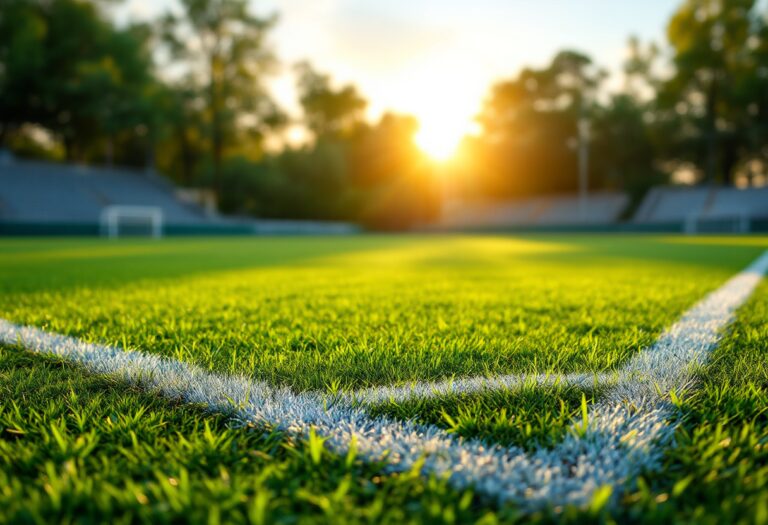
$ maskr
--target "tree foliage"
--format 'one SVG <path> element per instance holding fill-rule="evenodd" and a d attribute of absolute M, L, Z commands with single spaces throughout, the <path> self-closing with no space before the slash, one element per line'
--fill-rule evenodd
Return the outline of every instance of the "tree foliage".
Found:
<path fill-rule="evenodd" d="M 353 85 L 347 85 L 337 89 L 332 88 L 330 75 L 316 72 L 308 62 L 303 62 L 297 65 L 299 100 L 304 112 L 305 123 L 309 130 L 318 138 L 342 138 L 354 132 L 364 121 L 364 112 L 367 106 L 367 102 Z"/>
<path fill-rule="evenodd" d="M 674 74 L 662 84 L 659 94 L 659 110 L 675 114 L 671 117 L 678 121 L 678 132 L 674 138 L 677 157 L 693 162 L 700 167 L 709 181 L 731 182 L 738 163 L 748 157 L 760 154 L 766 143 L 766 124 L 768 117 L 768 54 L 768 36 L 765 12 L 761 12 L 756 0 L 685 0 L 674 14 L 667 27 L 667 37 L 673 53 Z"/>
<path fill-rule="evenodd" d="M 600 86 L 605 74 L 586 55 L 573 51 L 563 51 L 555 56 L 547 67 L 540 69 L 524 68 L 514 79 L 494 84 L 478 118 L 483 131 L 479 138 L 467 144 L 467 156 L 478 161 L 472 164 L 472 171 L 484 174 L 474 185 L 474 193 L 502 198 L 509 196 L 551 192 L 568 192 L 576 189 L 576 150 L 579 119 L 593 110 L 595 92 Z"/>
<path fill-rule="evenodd" d="M 104 19 L 96 5 L 80 0 L 6 0 L 0 14 L 0 138 L 5 138 L 25 124 L 36 123 L 60 138 L 69 159 L 83 161 L 99 158 L 99 150 L 106 151 L 107 161 L 111 161 L 110 149 L 115 140 L 134 141 L 146 134 L 152 108 L 150 99 L 154 82 L 148 45 L 149 32 L 145 26 L 130 26 L 120 30 Z"/>
<path fill-rule="evenodd" d="M 222 165 L 225 154 L 240 142 L 260 143 L 269 128 L 282 123 L 282 116 L 263 87 L 264 76 L 274 64 L 274 58 L 265 44 L 265 36 L 275 20 L 252 15 L 246 0 L 181 0 L 182 14 L 177 16 L 168 13 L 163 20 L 163 36 L 175 61 L 186 68 L 183 83 L 186 87 L 193 86 L 199 90 L 197 94 L 204 103 L 203 118 L 210 140 L 210 150 L 212 162 L 212 186 L 217 193 L 221 193 L 220 182 Z"/>
<path fill-rule="evenodd" d="M 334 87 L 331 77 L 315 70 L 306 62 L 296 67 L 299 98 L 303 111 L 303 121 L 314 139 L 299 148 L 289 148 L 253 163 L 241 157 L 226 163 L 223 205 L 227 211 L 274 217 L 357 221 L 378 229 L 400 229 L 433 219 L 438 211 L 439 197 L 434 167 L 414 143 L 414 136 L 418 129 L 418 122 L 414 117 L 386 113 L 374 125 L 366 122 L 364 112 L 367 102 L 353 85 Z"/>
<path fill-rule="evenodd" d="M 544 68 L 528 67 L 492 86 L 477 118 L 481 133 L 466 138 L 453 165 L 437 167 L 415 147 L 416 118 L 389 113 L 371 121 L 365 96 L 352 84 L 341 85 L 306 62 L 294 66 L 301 115 L 290 123 L 306 130 L 306 144 L 269 151 L 265 144 L 290 122 L 268 93 L 267 78 L 279 63 L 266 42 L 277 17 L 254 15 L 247 0 L 181 0 L 180 9 L 148 24 L 117 26 L 104 8 L 111 0 L 3 0 L 0 12 L 0 144 L 26 156 L 65 157 L 70 161 L 157 167 L 180 184 L 215 189 L 223 211 L 269 217 L 356 220 L 381 228 L 399 228 L 430 219 L 437 211 L 447 175 L 465 198 L 500 198 L 576 191 L 580 130 L 589 122 L 589 189 L 621 189 L 638 201 L 649 186 L 666 181 L 678 166 L 694 166 L 704 181 L 727 183 L 765 177 L 768 170 L 768 12 L 758 0 L 682 0 L 669 21 L 665 43 L 645 43 L 630 37 L 622 89 L 608 88 L 605 72 L 586 55 L 569 49 L 556 54 Z"/>

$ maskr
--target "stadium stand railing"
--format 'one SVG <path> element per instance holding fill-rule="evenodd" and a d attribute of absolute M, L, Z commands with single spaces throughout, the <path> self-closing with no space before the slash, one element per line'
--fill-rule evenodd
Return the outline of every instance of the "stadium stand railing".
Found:
<path fill-rule="evenodd" d="M 214 215 L 189 199 L 181 200 L 172 182 L 153 172 L 124 169 L 101 168 L 16 159 L 0 149 L 0 235 L 99 235 L 106 231 L 101 220 L 105 209 L 112 207 L 141 207 L 159 210 L 162 216 L 162 235 L 233 235 L 346 234 L 361 231 L 357 225 L 346 223 L 258 219 Z M 444 202 L 440 219 L 417 229 L 431 231 L 522 231 L 739 233 L 768 231 L 768 187 L 744 189 L 712 186 L 700 187 L 670 187 L 651 188 L 630 221 L 619 222 L 630 201 L 625 194 L 614 192 L 595 192 L 588 195 L 587 205 L 583 207 L 577 195 L 540 196 L 494 203 L 451 200 Z"/>
<path fill-rule="evenodd" d="M 427 231 L 520 232 L 579 232 L 608 233 L 615 232 L 666 233 L 743 233 L 768 231 L 768 188 L 741 189 L 725 187 L 657 187 L 649 191 L 630 220 L 620 221 L 629 203 L 629 199 L 621 193 L 597 192 L 589 195 L 585 213 L 577 195 L 542 196 L 491 203 L 452 200 L 445 203 L 440 219 L 422 228 Z"/>
<path fill-rule="evenodd" d="M 634 224 L 651 224 L 675 222 L 682 224 L 683 231 L 687 233 L 747 233 L 751 231 L 764 231 L 763 224 L 768 217 L 768 187 L 739 189 L 730 187 L 703 186 L 701 187 L 658 187 L 651 190 L 641 204 L 633 220 Z"/>
<path fill-rule="evenodd" d="M 469 202 L 458 200 L 447 201 L 444 205 L 440 219 L 429 227 L 435 229 L 521 228 L 591 227 L 616 223 L 628 202 L 628 198 L 623 193 L 602 192 L 589 195 L 586 206 L 582 206 L 578 196 L 570 195 L 543 196 L 499 202 Z"/>
<path fill-rule="evenodd" d="M 352 224 L 303 221 L 262 220 L 213 216 L 200 206 L 178 199 L 172 182 L 153 172 L 115 168 L 104 168 L 15 159 L 4 151 L 0 165 L 0 235 L 100 235 L 113 230 L 104 226 L 105 209 L 154 209 L 162 216 L 162 235 L 265 234 L 339 234 L 356 232 L 359 228 Z M 157 235 L 156 229 L 144 228 L 145 232 Z"/>

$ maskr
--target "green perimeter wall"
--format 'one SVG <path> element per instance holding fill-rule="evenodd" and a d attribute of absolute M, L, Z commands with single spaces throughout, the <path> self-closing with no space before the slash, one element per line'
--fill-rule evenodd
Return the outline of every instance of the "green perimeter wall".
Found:
<path fill-rule="evenodd" d="M 453 229 L 419 228 L 415 230 L 424 233 L 430 232 L 439 233 L 457 232 L 472 233 L 642 233 L 684 233 L 684 224 L 680 222 L 652 223 L 643 224 L 626 222 L 622 223 L 591 225 L 550 225 L 528 226 L 502 226 Z M 100 236 L 100 226 L 96 223 L 40 223 L 0 222 L 0 236 Z M 216 224 L 180 225 L 166 224 L 162 230 L 165 236 L 236 235 L 270 235 L 267 233 L 255 232 L 253 226 L 248 224 Z M 768 233 L 768 217 L 750 219 L 750 233 Z M 728 230 L 719 231 L 716 229 L 702 231 L 699 233 L 732 233 Z M 297 230 L 296 234 L 307 234 Z M 288 233 L 280 231 L 280 236 Z"/>

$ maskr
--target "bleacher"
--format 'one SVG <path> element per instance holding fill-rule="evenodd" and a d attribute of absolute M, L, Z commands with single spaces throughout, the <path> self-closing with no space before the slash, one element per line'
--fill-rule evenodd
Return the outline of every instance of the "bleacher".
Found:
<path fill-rule="evenodd" d="M 610 224 L 617 222 L 628 202 L 625 194 L 612 192 L 597 192 L 589 195 L 583 208 L 577 195 L 543 196 L 492 203 L 486 202 L 469 202 L 456 200 L 445 202 L 440 219 L 432 227 L 439 229 L 456 229 L 551 226 L 565 225 L 569 226 Z"/>
<path fill-rule="evenodd" d="M 178 198 L 177 189 L 167 180 L 155 173 L 137 170 L 103 168 L 20 160 L 0 151 L 0 234 L 61 234 L 92 235 L 103 233 L 101 221 L 105 210 L 114 207 L 140 207 L 162 210 L 163 233 L 190 234 L 222 233 L 259 234 L 328 234 L 349 233 L 360 230 L 352 224 L 225 217 L 212 215 L 196 204 Z M 477 202 L 450 200 L 444 202 L 440 218 L 425 228 L 433 230 L 512 229 L 559 229 L 603 231 L 764 231 L 768 228 L 768 187 L 744 189 L 710 186 L 689 187 L 672 186 L 654 188 L 648 192 L 630 222 L 619 223 L 628 203 L 627 195 L 615 192 L 590 192 L 584 207 L 577 195 L 542 196 L 498 202 Z"/>
<path fill-rule="evenodd" d="M 199 234 L 343 234 L 356 232 L 360 229 L 353 224 L 315 221 L 290 221 L 219 216 L 206 211 L 200 206 L 180 197 L 171 182 L 154 172 L 114 168 L 103 168 L 16 159 L 6 152 L 0 150 L 0 235 L 97 235 L 105 233 L 104 216 L 107 209 L 148 209 L 162 214 L 162 233 L 182 235 Z"/>
<path fill-rule="evenodd" d="M 731 187 L 704 186 L 700 187 L 660 187 L 652 189 L 646 196 L 634 217 L 634 222 L 642 224 L 701 221 L 720 221 L 761 219 L 768 218 L 768 187 L 740 189 Z"/>
<path fill-rule="evenodd" d="M 194 206 L 181 203 L 175 198 L 172 185 L 154 173 L 121 169 L 94 168 L 82 166 L 18 160 L 7 160 L 0 165 L 0 222 L 43 224 L 98 224 L 103 209 L 109 206 L 148 206 L 162 209 L 165 224 L 188 225 L 210 222 L 202 210 Z"/>
<path fill-rule="evenodd" d="M 621 220 L 629 202 L 627 195 L 613 192 L 591 192 L 583 209 L 578 195 L 542 196 L 496 202 L 474 202 L 457 199 L 445 202 L 439 219 L 425 229 L 434 230 L 527 230 L 608 232 L 612 231 L 714 233 L 743 233 L 753 231 L 766 231 L 768 227 L 768 187 L 743 189 L 728 187 L 692 187 L 671 186 L 653 188 L 647 194 L 630 220 Z"/>

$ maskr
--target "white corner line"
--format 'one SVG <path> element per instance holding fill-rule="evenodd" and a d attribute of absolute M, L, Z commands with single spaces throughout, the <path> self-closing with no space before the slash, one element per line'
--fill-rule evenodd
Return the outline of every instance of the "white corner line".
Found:
<path fill-rule="evenodd" d="M 493 377 L 483 376 L 444 379 L 436 381 L 418 381 L 395 386 L 372 387 L 342 394 L 338 396 L 347 404 L 355 404 L 374 405 L 388 402 L 401 403 L 413 400 L 431 399 L 454 395 L 480 393 L 495 390 L 518 390 L 528 387 L 559 386 L 586 389 L 596 386 L 604 386 L 617 381 L 619 373 L 549 373 L 545 374 L 531 373 L 510 374 Z"/>
<path fill-rule="evenodd" d="M 230 413 L 237 420 L 275 428 L 300 436 L 307 436 L 312 428 L 326 438 L 326 446 L 343 455 L 354 445 L 360 458 L 369 461 L 386 460 L 388 471 L 406 471 L 421 462 L 422 472 L 446 475 L 456 489 L 470 487 L 500 502 L 512 501 L 527 510 L 569 504 L 586 505 L 597 488 L 612 486 L 615 504 L 617 494 L 644 470 L 657 468 L 665 447 L 671 442 L 674 429 L 668 421 L 673 409 L 666 396 L 672 389 L 679 393 L 693 385 L 692 367 L 703 363 L 720 338 L 723 330 L 733 319 L 736 309 L 746 301 L 768 269 L 768 251 L 747 268 L 701 300 L 660 336 L 653 346 L 636 354 L 614 377 L 601 400 L 590 408 L 587 421 L 578 421 L 560 444 L 528 453 L 519 448 L 490 445 L 482 441 L 456 437 L 435 426 L 368 415 L 364 404 L 393 398 L 408 399 L 408 391 L 389 388 L 369 389 L 329 405 L 325 396 L 315 392 L 297 393 L 246 378 L 207 372 L 194 365 L 146 353 L 93 344 L 0 319 L 0 343 L 19 344 L 31 352 L 60 356 L 97 373 L 109 374 L 153 390 L 165 396 L 205 405 L 212 411 Z M 419 393 L 472 391 L 518 384 L 531 378 L 505 376 L 496 379 L 480 378 L 417 384 Z M 553 380 L 576 384 L 587 376 L 592 382 L 597 375 L 552 376 Z M 532 381 L 545 385 L 551 380 L 536 378 Z"/>

